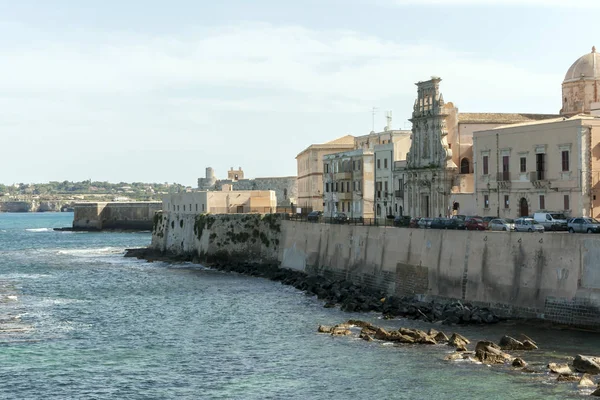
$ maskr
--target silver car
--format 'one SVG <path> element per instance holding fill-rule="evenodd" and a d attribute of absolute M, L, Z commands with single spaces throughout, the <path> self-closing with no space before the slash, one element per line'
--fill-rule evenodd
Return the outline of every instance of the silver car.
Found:
<path fill-rule="evenodd" d="M 532 218 L 519 218 L 515 220 L 515 230 L 521 232 L 539 232 L 543 233 L 545 230 L 544 226 L 538 223 Z"/>
<path fill-rule="evenodd" d="M 488 225 L 488 229 L 494 231 L 510 231 L 515 230 L 515 225 L 513 220 L 512 219 L 508 219 L 498 218 L 499 219 L 494 219 L 490 221 Z"/>
<path fill-rule="evenodd" d="M 584 217 L 579 218 L 573 218 L 568 221 L 568 229 L 571 234 L 576 232 L 581 233 L 600 233 L 600 222 L 594 218 Z"/>

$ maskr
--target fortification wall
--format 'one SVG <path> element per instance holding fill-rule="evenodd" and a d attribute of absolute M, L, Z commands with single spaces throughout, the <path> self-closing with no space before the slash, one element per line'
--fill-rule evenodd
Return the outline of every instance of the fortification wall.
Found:
<path fill-rule="evenodd" d="M 154 214 L 162 208 L 162 202 L 133 202 L 129 203 L 111 202 L 96 202 L 94 203 L 76 203 L 74 206 L 74 213 L 73 228 L 85 230 L 120 229 L 127 230 L 151 230 L 153 226 L 153 220 Z"/>
<path fill-rule="evenodd" d="M 204 225 L 199 240 L 193 230 L 195 218 L 175 215 L 164 220 L 172 225 L 153 230 L 153 247 L 163 251 L 215 254 L 248 254 L 248 259 L 257 258 L 280 261 L 283 267 L 334 278 L 345 279 L 395 295 L 417 294 L 426 297 L 456 299 L 488 306 L 509 316 L 524 318 L 538 318 L 566 324 L 599 328 L 600 321 L 600 236 L 561 233 L 473 232 L 325 224 L 288 221 L 279 221 L 280 228 L 262 230 L 271 244 L 268 248 L 259 240 L 251 243 L 244 240 L 252 235 L 252 225 L 242 221 L 244 215 L 235 215 L 239 220 L 222 219 L 229 216 L 211 216 L 212 223 Z M 226 240 L 228 235 L 238 235 L 236 242 Z M 183 225 L 177 225 L 178 218 L 183 218 Z"/>

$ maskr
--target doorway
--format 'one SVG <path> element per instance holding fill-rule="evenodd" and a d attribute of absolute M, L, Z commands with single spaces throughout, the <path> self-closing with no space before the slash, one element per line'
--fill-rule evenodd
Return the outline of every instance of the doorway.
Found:
<path fill-rule="evenodd" d="M 521 198 L 520 200 L 519 207 L 519 216 L 521 217 L 525 217 L 529 215 L 529 210 L 527 201 L 525 198 Z"/>

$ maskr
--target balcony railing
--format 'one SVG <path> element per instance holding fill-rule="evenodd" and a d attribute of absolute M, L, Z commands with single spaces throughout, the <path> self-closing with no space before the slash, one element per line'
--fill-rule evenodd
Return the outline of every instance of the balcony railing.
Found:
<path fill-rule="evenodd" d="M 547 179 L 545 171 L 533 171 L 529 173 L 530 180 L 531 182 L 542 181 Z"/>
<path fill-rule="evenodd" d="M 509 171 L 505 171 L 503 172 L 498 172 L 497 175 L 497 181 L 500 182 L 507 182 L 511 180 L 511 176 Z"/>

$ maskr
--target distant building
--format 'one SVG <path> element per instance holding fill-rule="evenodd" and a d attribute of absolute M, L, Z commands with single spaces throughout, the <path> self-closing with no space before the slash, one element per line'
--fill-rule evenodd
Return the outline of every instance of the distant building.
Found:
<path fill-rule="evenodd" d="M 355 149 L 355 139 L 352 135 L 347 135 L 322 144 L 312 144 L 305 149 L 296 156 L 297 164 L 297 181 L 298 195 L 297 200 L 298 206 L 306 209 L 324 211 L 323 172 L 323 157 L 326 155 Z"/>
<path fill-rule="evenodd" d="M 219 191 L 202 191 L 187 193 L 170 194 L 163 197 L 163 211 L 190 214 L 210 213 L 217 214 L 244 213 L 276 213 L 277 203 L 275 192 L 271 190 L 264 191 L 254 190 L 245 190 L 237 191 L 231 190 L 231 185 L 224 185 L 225 190 Z"/>
<path fill-rule="evenodd" d="M 600 54 L 596 52 L 596 48 L 592 47 L 591 53 L 585 54 L 573 63 L 566 74 L 562 84 L 562 107 L 560 114 L 566 116 L 571 116 L 582 113 L 589 114 L 600 109 Z"/>
<path fill-rule="evenodd" d="M 220 180 L 216 179 L 213 168 L 208 167 L 206 170 L 206 177 L 198 179 L 198 190 L 203 191 L 219 191 L 226 185 L 231 185 L 232 190 L 237 191 L 260 191 L 271 190 L 275 192 L 278 206 L 290 207 L 292 203 L 297 205 L 297 180 L 295 176 L 283 177 L 264 177 L 252 179 L 244 179 L 244 172 L 240 166 L 236 171 L 232 167 L 227 173 L 229 178 Z"/>

